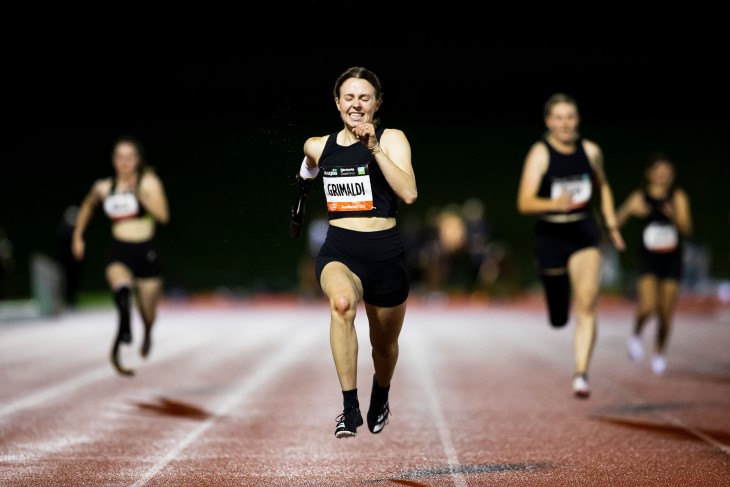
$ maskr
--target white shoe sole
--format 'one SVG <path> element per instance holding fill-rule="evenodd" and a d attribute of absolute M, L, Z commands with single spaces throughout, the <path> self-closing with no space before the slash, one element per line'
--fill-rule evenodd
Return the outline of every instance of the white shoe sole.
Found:
<path fill-rule="evenodd" d="M 590 392 L 588 384 L 586 380 L 581 378 L 575 378 L 573 382 L 573 391 L 575 396 L 581 398 L 587 398 L 590 396 Z"/>
<path fill-rule="evenodd" d="M 643 345 L 640 339 L 635 337 L 631 337 L 628 341 L 627 346 L 627 351 L 630 359 L 635 362 L 639 362 L 644 358 L 644 354 Z"/>

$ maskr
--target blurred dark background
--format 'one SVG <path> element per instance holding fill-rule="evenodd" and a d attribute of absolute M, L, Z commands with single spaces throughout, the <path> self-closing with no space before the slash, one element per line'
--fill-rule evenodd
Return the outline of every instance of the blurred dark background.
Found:
<path fill-rule="evenodd" d="M 360 64 L 377 72 L 384 86 L 384 103 L 379 113 L 383 125 L 402 129 L 411 142 L 419 192 L 417 204 L 401 208 L 402 221 L 425 221 L 439 208 L 476 198 L 483 202 L 492 237 L 509 250 L 512 287 L 529 287 L 535 280 L 532 258 L 532 218 L 517 214 L 515 200 L 523 159 L 531 144 L 543 134 L 542 106 L 551 94 L 560 90 L 576 97 L 582 116 L 581 134 L 601 145 L 617 205 L 642 181 L 645 158 L 654 150 L 668 151 L 677 162 L 677 183 L 688 191 L 696 229 L 692 241 L 709 259 L 712 279 L 730 279 L 730 215 L 728 137 L 728 100 L 725 47 L 716 39 L 645 36 L 640 40 L 606 43 L 475 39 L 443 41 L 411 37 L 392 43 L 375 42 L 368 48 L 336 31 L 330 40 L 289 40 L 284 43 L 229 39 L 222 45 L 172 39 L 149 43 L 98 43 L 84 36 L 6 50 L 4 58 L 4 129 L 1 150 L 0 223 L 12 245 L 15 267 L 6 279 L 6 296 L 20 298 L 31 295 L 28 259 L 37 252 L 59 259 L 59 225 L 68 206 L 79 204 L 97 178 L 111 175 L 110 144 L 121 134 L 135 134 L 145 145 L 149 161 L 161 176 L 170 201 L 171 222 L 156 234 L 163 254 L 168 292 L 183 294 L 228 289 L 243 293 L 295 291 L 299 286 L 298 264 L 306 251 L 306 237 L 295 241 L 288 236 L 290 205 L 305 138 L 339 130 L 342 125 L 331 94 L 335 79 L 345 68 Z M 82 292 L 106 290 L 101 259 L 111 230 L 99 207 L 86 233 L 88 251 L 79 285 Z M 307 203 L 310 218 L 325 206 L 320 183 Z M 630 277 L 635 256 L 629 251 L 620 256 L 620 266 Z M 638 236 L 631 224 L 622 232 L 630 245 Z"/>

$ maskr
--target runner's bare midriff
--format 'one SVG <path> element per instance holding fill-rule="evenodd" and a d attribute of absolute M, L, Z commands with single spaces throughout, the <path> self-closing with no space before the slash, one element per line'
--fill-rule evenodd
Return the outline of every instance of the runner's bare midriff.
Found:
<path fill-rule="evenodd" d="M 330 220 L 329 224 L 337 227 L 355 231 L 365 232 L 369 232 L 387 230 L 396 226 L 396 219 L 394 218 L 371 217 L 367 218 L 357 217 L 359 218 L 343 218 Z"/>
<path fill-rule="evenodd" d="M 112 229 L 112 234 L 115 239 L 121 241 L 134 243 L 148 241 L 153 237 L 155 229 L 155 224 L 153 219 L 149 218 L 137 218 L 120 221 L 114 223 Z"/>

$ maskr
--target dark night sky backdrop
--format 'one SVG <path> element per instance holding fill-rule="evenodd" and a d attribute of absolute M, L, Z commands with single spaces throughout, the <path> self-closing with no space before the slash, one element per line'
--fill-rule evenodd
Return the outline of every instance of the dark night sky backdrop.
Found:
<path fill-rule="evenodd" d="M 159 232 L 173 284 L 190 289 L 227 285 L 286 287 L 294 278 L 294 265 L 304 246 L 286 236 L 293 174 L 301 160 L 301 148 L 306 136 L 325 134 L 341 127 L 331 94 L 334 78 L 350 65 L 364 65 L 379 73 L 385 89 L 385 102 L 379 114 L 386 125 L 402 128 L 412 141 L 420 195 L 418 204 L 405 210 L 423 213 L 427 208 L 474 194 L 485 199 L 506 240 L 528 241 L 532 224 L 513 210 L 517 179 L 525 151 L 542 132 L 541 108 L 551 93 L 564 90 L 577 98 L 583 118 L 582 133 L 602 145 L 618 202 L 640 181 L 643 159 L 651 149 L 666 149 L 678 156 L 681 181 L 692 190 L 693 208 L 702 213 L 698 230 L 716 254 L 718 273 L 728 277 L 728 158 L 726 154 L 728 102 L 725 47 L 713 38 L 651 36 L 646 40 L 594 43 L 544 40 L 496 41 L 475 37 L 470 39 L 406 37 L 403 41 L 357 48 L 359 42 L 328 42 L 306 38 L 259 44 L 244 38 L 202 42 L 165 39 L 152 43 L 95 42 L 82 36 L 29 51 L 7 50 L 5 60 L 3 167 L 0 225 L 4 225 L 13 239 L 20 268 L 13 287 L 15 294 L 28 292 L 23 263 L 31 252 L 55 253 L 55 229 L 65 206 L 80 201 L 96 178 L 108 175 L 110 143 L 120 133 L 135 133 L 145 142 L 150 160 L 164 180 L 171 203 L 172 224 Z M 87 234 L 93 249 L 87 259 L 85 289 L 104 287 L 97 263 L 109 231 L 99 209 Z M 475 169 L 471 178 L 447 173 L 457 165 L 461 169 Z M 526 255 L 526 244 L 515 243 L 518 254 Z M 451 177 L 460 184 L 443 184 Z M 462 185 L 461 192 L 445 187 Z"/>
<path fill-rule="evenodd" d="M 252 49 L 248 46 L 211 52 L 203 47 L 170 51 L 158 46 L 132 55 L 50 47 L 32 56 L 11 53 L 8 86 L 10 114 L 18 124 L 36 126 L 102 125 L 135 126 L 166 121 L 172 125 L 195 121 L 235 127 L 298 123 L 333 119 L 326 109 L 335 76 L 352 64 L 366 65 L 380 74 L 386 89 L 389 115 L 405 120 L 421 121 L 455 117 L 459 122 L 503 122 L 532 120 L 548 94 L 560 90 L 572 93 L 581 102 L 584 118 L 618 122 L 651 120 L 686 121 L 688 117 L 721 121 L 720 103 L 727 107 L 722 52 L 717 46 L 660 40 L 636 44 L 614 45 L 550 42 L 438 44 L 428 47 L 407 43 L 364 55 L 340 48 L 313 49 L 308 47 Z"/>

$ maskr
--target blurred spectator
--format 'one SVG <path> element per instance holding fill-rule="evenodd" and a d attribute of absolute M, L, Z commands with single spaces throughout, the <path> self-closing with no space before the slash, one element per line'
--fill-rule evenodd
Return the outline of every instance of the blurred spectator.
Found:
<path fill-rule="evenodd" d="M 487 247 L 491 239 L 491 230 L 490 225 L 486 218 L 486 211 L 484 203 L 477 198 L 471 198 L 466 200 L 462 206 L 462 213 L 464 221 L 466 233 L 467 246 L 473 268 L 477 271 L 486 258 L 487 251 Z"/>
<path fill-rule="evenodd" d="M 684 273 L 681 285 L 681 290 L 686 293 L 698 295 L 706 295 L 712 292 L 712 281 L 711 272 L 712 254 L 709 247 L 698 242 L 686 241 L 684 247 L 682 262 Z"/>
<path fill-rule="evenodd" d="M 493 242 L 491 225 L 487 218 L 485 205 L 479 198 L 471 198 L 466 200 L 462 206 L 462 214 L 465 222 L 468 253 L 470 258 L 471 272 L 471 290 L 492 293 L 496 281 L 500 273 L 500 262 L 504 256 L 500 245 Z"/>
<path fill-rule="evenodd" d="M 417 212 L 404 212 L 401 218 L 402 223 L 401 236 L 404 245 L 406 256 L 406 262 L 413 290 L 417 291 L 422 287 L 425 276 L 425 270 L 428 259 L 428 230 Z"/>
<path fill-rule="evenodd" d="M 299 262 L 298 270 L 299 286 L 299 291 L 301 296 L 309 299 L 317 297 L 322 295 L 321 289 L 317 281 L 314 269 L 314 261 L 326 237 L 328 228 L 328 219 L 319 211 L 311 220 L 307 228 L 307 247 Z"/>
<path fill-rule="evenodd" d="M 450 204 L 437 211 L 431 220 L 432 228 L 431 237 L 428 246 L 429 256 L 426 263 L 426 272 L 427 290 L 432 291 L 442 291 L 446 292 L 465 291 L 471 287 L 470 259 L 467 238 L 466 225 L 458 204 Z"/>
<path fill-rule="evenodd" d="M 76 224 L 79 207 L 75 205 L 71 205 L 66 208 L 58 227 L 57 250 L 59 260 L 64 272 L 64 302 L 66 306 L 75 307 L 78 301 L 78 296 L 81 274 L 83 266 L 83 261 L 75 258 L 72 252 L 72 246 L 73 234 Z"/>
<path fill-rule="evenodd" d="M 493 241 L 491 225 L 488 220 L 484 203 L 479 198 L 469 198 L 461 205 L 452 203 L 438 210 L 432 210 L 433 214 L 430 220 L 432 225 L 431 240 L 427 245 L 428 257 L 423 259 L 427 264 L 425 273 L 428 289 L 432 291 L 461 292 L 473 293 L 478 292 L 493 294 L 498 279 L 502 273 L 502 267 L 506 252 L 503 244 Z"/>
<path fill-rule="evenodd" d="M 0 226 L 0 300 L 9 297 L 9 276 L 13 273 L 15 263 L 14 258 L 13 245 L 4 228 Z"/>

